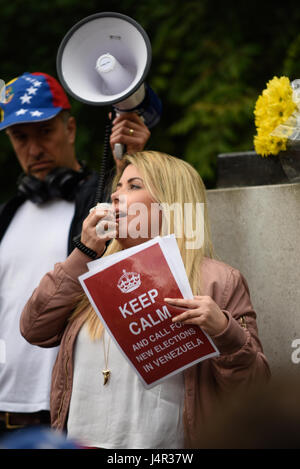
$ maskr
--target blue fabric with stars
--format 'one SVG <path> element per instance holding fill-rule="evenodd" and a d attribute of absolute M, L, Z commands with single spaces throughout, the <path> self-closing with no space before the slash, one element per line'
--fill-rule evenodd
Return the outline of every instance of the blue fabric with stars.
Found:
<path fill-rule="evenodd" d="M 0 130 L 16 124 L 37 122 L 50 119 L 57 115 L 62 109 L 67 108 L 65 102 L 59 103 L 59 99 L 54 94 L 56 88 L 60 86 L 56 80 L 49 76 L 54 82 L 49 85 L 46 74 L 36 74 L 24 73 L 24 74 L 8 83 L 5 90 L 5 102 L 0 102 L 1 116 Z"/>

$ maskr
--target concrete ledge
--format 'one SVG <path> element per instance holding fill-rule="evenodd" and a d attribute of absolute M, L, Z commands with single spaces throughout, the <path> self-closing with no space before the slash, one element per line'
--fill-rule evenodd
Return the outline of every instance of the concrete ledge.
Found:
<path fill-rule="evenodd" d="M 272 184 L 282 184 L 296 181 L 289 181 L 288 177 L 283 169 L 281 161 L 278 155 L 276 156 L 271 155 L 268 157 L 263 158 L 254 151 L 249 151 L 245 152 L 239 152 L 219 154 L 217 157 L 217 188 L 225 188 L 253 186 Z"/>
<path fill-rule="evenodd" d="M 259 334 L 274 375 L 286 372 L 299 375 L 300 370 L 300 183 L 296 184 L 289 184 L 218 189 L 207 191 L 209 212 L 211 223 L 212 237 L 215 248 L 215 252 L 220 259 L 237 268 L 242 272 L 248 281 L 252 301 L 258 316 Z M 299 339 L 297 346 L 295 339 Z"/>

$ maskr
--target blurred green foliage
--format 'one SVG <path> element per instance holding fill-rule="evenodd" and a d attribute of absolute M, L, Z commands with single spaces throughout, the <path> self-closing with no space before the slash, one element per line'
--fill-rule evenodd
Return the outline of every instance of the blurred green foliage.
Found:
<path fill-rule="evenodd" d="M 60 42 L 69 29 L 80 20 L 97 12 L 114 11 L 128 15 L 140 23 L 148 33 L 152 46 L 152 66 L 147 80 L 163 102 L 163 116 L 158 126 L 153 129 L 148 148 L 161 150 L 185 159 L 196 167 L 204 179 L 207 187 L 214 187 L 216 176 L 216 158 L 219 153 L 249 150 L 253 149 L 254 120 L 253 111 L 256 99 L 268 81 L 275 76 L 287 75 L 291 79 L 300 78 L 300 10 L 296 1 L 287 0 L 283 2 L 266 1 L 206 0 L 142 0 L 138 2 L 131 0 L 116 1 L 74 0 L 26 0 L 14 0 L 7 2 L 0 0 L 0 78 L 6 81 L 27 71 L 42 71 L 56 76 L 56 56 Z M 99 168 L 103 149 L 104 123 L 109 109 L 85 105 L 71 98 L 72 108 L 78 124 L 77 157 L 86 160 L 92 167 Z M 13 193 L 20 169 L 6 136 L 3 131 L 0 135 L 0 201 Z"/>

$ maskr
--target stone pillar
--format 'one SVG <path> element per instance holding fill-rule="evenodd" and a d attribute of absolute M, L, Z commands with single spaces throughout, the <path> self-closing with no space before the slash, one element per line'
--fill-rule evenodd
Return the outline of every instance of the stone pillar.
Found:
<path fill-rule="evenodd" d="M 248 281 L 252 302 L 257 313 L 259 332 L 266 356 L 269 360 L 273 376 L 285 372 L 295 375 L 300 373 L 300 183 L 295 184 L 285 184 L 230 188 L 210 190 L 207 193 L 213 243 L 215 247 L 215 254 L 223 261 L 239 269 Z"/>

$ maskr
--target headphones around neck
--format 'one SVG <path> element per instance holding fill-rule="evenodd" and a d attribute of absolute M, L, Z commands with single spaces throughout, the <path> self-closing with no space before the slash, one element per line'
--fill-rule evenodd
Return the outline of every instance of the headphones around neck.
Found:
<path fill-rule="evenodd" d="M 33 176 L 24 174 L 21 175 L 18 181 L 18 193 L 24 196 L 28 199 L 37 204 L 40 204 L 56 198 L 65 199 L 63 200 L 71 201 L 75 199 L 76 192 L 80 182 L 86 178 L 90 172 L 84 162 L 79 162 L 81 166 L 81 170 L 77 171 L 63 167 L 58 167 L 49 172 L 44 180 L 41 180 Z"/>

